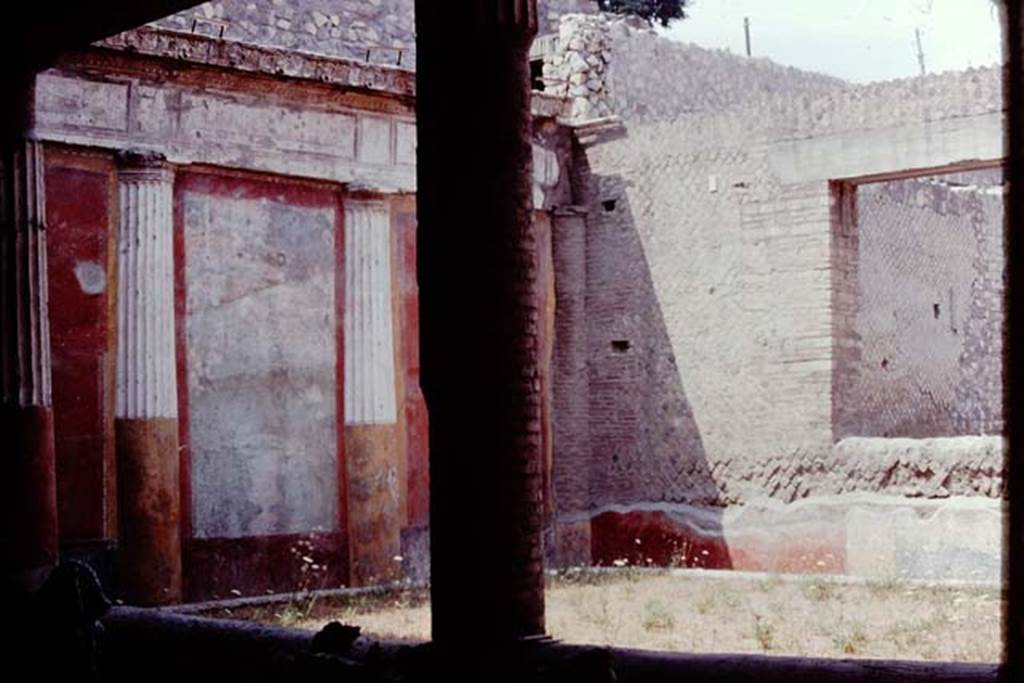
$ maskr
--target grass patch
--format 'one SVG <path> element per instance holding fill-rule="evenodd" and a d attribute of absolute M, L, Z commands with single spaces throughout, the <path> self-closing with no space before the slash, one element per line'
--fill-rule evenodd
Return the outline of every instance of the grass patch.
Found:
<path fill-rule="evenodd" d="M 889 577 L 889 578 L 874 580 L 867 583 L 866 586 L 869 593 L 874 599 L 887 600 L 894 598 L 900 591 L 905 589 L 905 585 L 896 577 Z"/>
<path fill-rule="evenodd" d="M 706 615 L 717 610 L 719 606 L 716 593 L 712 591 L 707 591 L 701 595 L 695 603 L 694 607 L 698 614 L 702 615 Z"/>
<path fill-rule="evenodd" d="M 770 593 L 783 586 L 784 582 L 780 574 L 774 573 L 770 573 L 768 577 L 758 582 L 757 587 L 761 592 Z"/>
<path fill-rule="evenodd" d="M 833 636 L 832 640 L 839 653 L 846 655 L 855 655 L 863 653 L 868 643 L 867 631 L 863 625 L 855 622 L 856 623 L 840 623 L 838 632 Z"/>
<path fill-rule="evenodd" d="M 988 662 L 998 662 L 1001 648 L 1001 592 L 988 589 L 911 585 L 892 580 L 865 584 L 843 583 L 819 577 L 733 578 L 727 573 L 691 575 L 625 567 L 622 571 L 571 571 L 551 577 L 546 597 L 548 634 L 563 642 L 701 653 L 766 653 L 804 656 Z M 216 611 L 210 615 L 318 629 L 332 619 L 361 626 L 364 633 L 381 638 L 430 639 L 429 593 L 424 589 L 405 589 L 387 592 L 321 598 L 311 603 L 301 600 L 267 606 Z"/>
<path fill-rule="evenodd" d="M 814 577 L 806 587 L 806 593 L 809 599 L 819 602 L 823 602 L 833 600 L 837 595 L 837 586 L 831 581 L 818 577 Z"/>
<path fill-rule="evenodd" d="M 650 599 L 645 605 L 642 626 L 646 631 L 671 631 L 675 626 L 675 620 L 673 615 L 663 603 L 656 599 Z"/>
<path fill-rule="evenodd" d="M 767 620 L 754 613 L 754 638 L 764 652 L 771 651 L 774 645 L 775 630 L 772 624 Z"/>

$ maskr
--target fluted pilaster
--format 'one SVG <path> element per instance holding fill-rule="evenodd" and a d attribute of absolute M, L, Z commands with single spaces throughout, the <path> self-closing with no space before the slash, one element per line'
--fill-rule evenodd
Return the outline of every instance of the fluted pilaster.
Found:
<path fill-rule="evenodd" d="M 344 321 L 345 357 L 345 415 L 347 425 L 393 423 L 397 421 L 395 382 L 393 314 L 392 310 L 390 216 L 387 204 L 373 201 L 347 201 L 345 207 L 345 302 Z"/>
<path fill-rule="evenodd" d="M 121 155 L 122 166 L 119 179 L 120 230 L 119 239 L 117 390 L 116 416 L 120 418 L 177 418 L 177 387 L 175 366 L 174 275 L 172 221 L 173 212 L 172 203 L 173 175 L 160 156 L 151 154 L 126 153 Z"/>
<path fill-rule="evenodd" d="M 3 303 L 0 325 L 4 331 L 1 341 L 3 403 L 8 406 L 31 407 L 48 407 L 52 406 L 50 340 L 49 335 L 45 199 L 42 143 L 29 136 L 12 145 L 4 155 L 2 190 L 0 197 L 2 216 L 2 253 L 3 275 L 0 279 L 0 299 Z"/>
<path fill-rule="evenodd" d="M 120 154 L 119 209 L 118 322 L 116 429 L 118 459 L 120 596 L 133 603 L 146 605 L 174 603 L 182 598 L 180 523 L 179 447 L 175 353 L 173 235 L 173 175 L 162 156 L 153 153 L 127 152 Z"/>
<path fill-rule="evenodd" d="M 344 464 L 350 484 L 347 492 L 350 582 L 354 586 L 370 585 L 399 579 L 400 566 L 392 559 L 401 553 L 401 521 L 404 516 L 399 497 L 385 482 L 402 470 L 405 451 L 400 446 L 401 429 L 398 423 L 398 398 L 395 365 L 395 335 L 391 253 L 392 245 L 390 204 L 386 201 L 350 197 L 345 199 L 345 304 L 344 313 L 345 453 Z"/>

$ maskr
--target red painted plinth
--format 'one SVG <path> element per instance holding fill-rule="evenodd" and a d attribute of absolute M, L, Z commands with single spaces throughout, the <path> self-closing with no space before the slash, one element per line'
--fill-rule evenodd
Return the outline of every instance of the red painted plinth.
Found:
<path fill-rule="evenodd" d="M 18 407 L 2 406 L 0 410 L 0 431 L 6 469 L 0 479 L 0 499 L 3 507 L 0 515 L 3 532 L 4 581 L 6 590 L 32 590 L 39 587 L 58 560 L 58 530 L 52 409 L 43 407 Z"/>
<path fill-rule="evenodd" d="M 712 569 L 728 569 L 734 567 L 727 544 L 719 532 L 704 533 L 673 520 L 664 513 L 656 511 L 635 511 L 627 513 L 606 512 L 592 519 L 591 553 L 593 564 L 600 566 L 610 566 L 624 564 L 630 566 L 667 566 Z"/>

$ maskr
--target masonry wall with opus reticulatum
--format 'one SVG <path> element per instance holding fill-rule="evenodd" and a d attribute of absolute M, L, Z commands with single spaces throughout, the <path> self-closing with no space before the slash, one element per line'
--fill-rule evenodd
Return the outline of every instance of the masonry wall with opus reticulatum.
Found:
<path fill-rule="evenodd" d="M 945 372 L 943 422 L 908 431 L 833 419 L 836 386 L 833 299 L 846 254 L 832 239 L 836 202 L 829 181 L 1001 158 L 999 71 L 983 69 L 802 95 L 786 94 L 654 121 L 633 102 L 623 112 L 625 135 L 591 145 L 586 151 L 589 222 L 586 256 L 590 396 L 589 438 L 592 444 L 591 507 L 646 501 L 720 506 L 767 495 L 784 501 L 854 491 L 885 491 L 887 481 L 906 477 L 925 496 L 929 480 L 946 479 L 945 493 L 998 495 L 1001 449 L 983 441 L 950 445 L 958 456 L 873 448 L 870 457 L 848 447 L 837 463 L 833 445 L 846 436 L 941 436 L 998 433 L 998 378 L 999 260 L 993 240 L 1000 232 L 997 171 L 977 189 L 917 184 L 862 186 L 861 201 L 873 223 L 861 227 L 871 234 L 897 229 L 918 201 L 910 188 L 925 192 L 936 244 L 965 250 L 953 297 L 959 326 L 955 345 L 930 337 L 899 340 L 903 353 L 925 357 L 943 343 L 943 369 L 919 357 L 915 369 L 922 377 Z M 860 255 L 869 303 L 883 265 L 877 249 Z M 909 229 L 887 236 L 888 244 L 912 253 L 926 238 Z M 864 392 L 885 396 L 878 380 L 861 371 Z M 878 339 L 861 329 L 867 363 Z M 947 314 L 950 284 L 941 284 L 940 318 Z M 889 286 L 907 286 L 906 277 L 890 268 Z M 649 49 L 692 51 L 684 45 Z M 738 68 L 723 56 L 725 71 Z M 751 76 L 741 70 L 734 82 Z"/>
<path fill-rule="evenodd" d="M 848 343 L 850 352 L 837 356 L 835 370 L 835 436 L 909 437 L 952 436 L 1001 433 L 1002 307 L 1004 258 L 1002 233 L 1003 193 L 1001 170 L 990 170 L 865 184 L 855 188 L 853 216 L 844 216 L 836 239 L 849 240 L 854 250 L 834 281 L 837 343 Z"/>

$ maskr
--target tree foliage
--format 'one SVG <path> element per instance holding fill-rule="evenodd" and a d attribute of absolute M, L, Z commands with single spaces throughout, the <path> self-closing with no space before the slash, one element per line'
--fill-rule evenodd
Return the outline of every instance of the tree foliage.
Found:
<path fill-rule="evenodd" d="M 686 18 L 685 8 L 689 5 L 690 0 L 598 0 L 598 4 L 601 11 L 619 14 L 632 14 L 643 18 L 650 22 L 658 21 L 662 26 L 667 26 L 672 20 Z"/>

